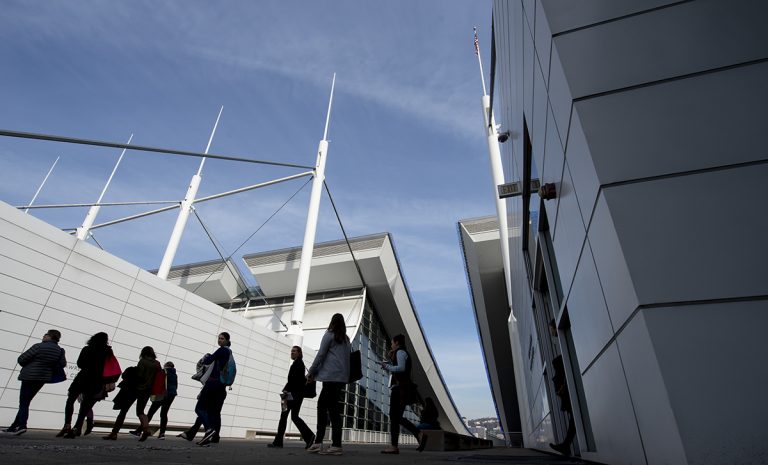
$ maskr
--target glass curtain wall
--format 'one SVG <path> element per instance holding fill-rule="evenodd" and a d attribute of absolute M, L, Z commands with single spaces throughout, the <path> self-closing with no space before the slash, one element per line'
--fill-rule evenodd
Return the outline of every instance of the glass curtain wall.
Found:
<path fill-rule="evenodd" d="M 356 383 L 347 385 L 344 394 L 344 412 L 343 427 L 349 429 L 385 433 L 388 437 L 389 427 L 389 374 L 380 367 L 380 362 L 387 359 L 390 348 L 391 337 L 386 331 L 375 311 L 370 304 L 366 303 L 359 331 L 352 342 L 353 350 L 360 350 L 363 370 L 363 378 Z M 418 424 L 418 416 L 412 407 L 408 405 L 404 417 Z"/>

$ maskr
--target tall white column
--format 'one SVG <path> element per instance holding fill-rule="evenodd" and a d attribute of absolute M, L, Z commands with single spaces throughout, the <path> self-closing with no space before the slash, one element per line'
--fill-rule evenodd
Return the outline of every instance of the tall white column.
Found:
<path fill-rule="evenodd" d="M 501 252 L 505 277 L 505 283 L 506 287 L 508 308 L 510 309 L 510 318 L 515 319 L 512 307 L 510 262 L 509 249 L 509 237 L 506 204 L 506 199 L 499 198 L 497 186 L 504 183 L 504 177 L 497 131 L 495 119 L 491 114 L 490 122 L 488 119 L 490 112 L 490 98 L 487 94 L 482 97 L 482 103 L 491 170 L 493 185 L 493 192 L 499 225 Z"/>
<path fill-rule="evenodd" d="M 164 255 L 161 264 L 158 269 L 157 276 L 166 280 L 183 233 L 191 208 L 195 201 L 196 194 L 201 181 L 201 174 L 206 158 L 203 158 L 200 163 L 197 174 L 193 176 L 188 187 L 185 197 L 180 206 L 180 211 Z M 223 105 L 218 115 L 209 139 L 205 152 L 206 155 L 209 150 L 219 122 L 223 109 Z"/>
<path fill-rule="evenodd" d="M 286 335 L 291 338 L 293 345 L 302 346 L 303 340 L 303 330 L 302 326 L 312 258 L 323 185 L 325 178 L 324 174 L 328 147 L 327 136 L 335 83 L 335 72 L 333 78 L 323 138 L 319 143 L 314 177 L 312 187 L 299 268 L 290 325 Z"/>

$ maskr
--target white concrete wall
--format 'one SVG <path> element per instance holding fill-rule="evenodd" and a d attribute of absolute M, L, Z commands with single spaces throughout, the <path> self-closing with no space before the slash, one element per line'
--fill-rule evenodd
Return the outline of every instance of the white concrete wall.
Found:
<path fill-rule="evenodd" d="M 195 420 L 194 407 L 200 384 L 190 378 L 201 355 L 216 349 L 216 337 L 219 332 L 229 331 L 238 367 L 237 379 L 225 402 L 222 414 L 222 436 L 244 437 L 249 430 L 276 431 L 280 410 L 278 394 L 285 384 L 290 361 L 290 342 L 285 338 L 242 316 L 231 314 L 220 307 L 71 236 L 0 201 L 0 424 L 9 425 L 17 412 L 19 388 L 17 356 L 40 339 L 48 329 L 59 329 L 62 334 L 61 346 L 66 349 L 69 366 L 67 370 L 70 378 L 75 376 L 77 355 L 91 334 L 101 331 L 106 332 L 123 369 L 136 363 L 142 346 L 148 345 L 154 348 L 161 362 L 174 361 L 179 377 L 179 394 L 169 415 L 169 424 L 189 425 Z M 63 412 L 68 382 L 45 386 L 32 403 L 28 427 L 58 429 L 63 425 Z M 117 414 L 108 398 L 96 405 L 94 412 L 97 420 L 113 420 Z M 312 399 L 303 403 L 302 416 L 313 429 L 316 421 L 316 401 Z M 305 358 L 308 364 L 315 355 L 305 350 Z M 126 420 L 135 421 L 132 411 Z"/>

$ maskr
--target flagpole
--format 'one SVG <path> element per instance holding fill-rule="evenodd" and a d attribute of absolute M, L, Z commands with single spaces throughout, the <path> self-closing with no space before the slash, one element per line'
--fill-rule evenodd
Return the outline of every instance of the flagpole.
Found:
<path fill-rule="evenodd" d="M 483 95 L 487 95 L 486 87 L 484 78 L 484 74 L 480 52 L 479 47 L 479 43 L 477 31 L 477 27 L 474 27 L 474 47 L 475 53 L 477 57 L 480 70 L 480 74 L 483 91 Z"/>
<path fill-rule="evenodd" d="M 484 129 L 487 141 L 493 186 L 493 196 L 496 207 L 500 238 L 500 243 L 507 295 L 507 303 L 510 311 L 509 318 L 515 320 L 512 304 L 511 283 L 511 268 L 509 252 L 509 239 L 506 200 L 498 197 L 497 185 L 505 184 L 499 144 L 497 127 L 494 116 L 490 107 L 490 98 L 487 94 L 480 55 L 478 35 L 476 26 L 474 32 L 474 50 L 478 58 L 483 88 L 482 102 L 484 122 Z"/>
<path fill-rule="evenodd" d="M 58 155 L 57 158 L 52 165 L 44 179 L 39 187 L 35 193 L 32 199 L 27 206 L 26 210 L 25 208 L 25 213 L 28 213 L 29 207 L 31 207 L 36 199 L 53 170 L 60 158 Z"/>

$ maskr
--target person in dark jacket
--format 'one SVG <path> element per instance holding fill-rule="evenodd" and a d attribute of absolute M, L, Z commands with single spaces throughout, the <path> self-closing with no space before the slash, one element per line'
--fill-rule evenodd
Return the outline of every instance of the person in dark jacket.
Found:
<path fill-rule="evenodd" d="M 68 395 L 65 406 L 65 425 L 56 436 L 71 439 L 80 436 L 82 427 L 91 409 L 97 401 L 103 399 L 105 395 L 103 373 L 105 361 L 108 356 L 112 356 L 112 350 L 108 343 L 108 335 L 102 331 L 92 336 L 80 352 L 77 363 L 80 370 L 68 389 Z M 80 395 L 82 398 L 75 427 L 71 429 L 71 420 L 73 415 L 75 402 Z M 90 431 L 92 427 L 92 420 L 87 426 Z"/>
<path fill-rule="evenodd" d="M 27 432 L 27 422 L 29 414 L 29 407 L 32 400 L 45 383 L 51 382 L 55 369 L 66 367 L 65 350 L 58 345 L 61 335 L 58 330 L 52 329 L 43 335 L 42 342 L 33 345 L 18 357 L 18 363 L 22 368 L 18 377 L 21 382 L 19 398 L 19 408 L 14 421 L 9 427 L 3 430 L 4 433 L 19 435 Z"/>
<path fill-rule="evenodd" d="M 152 385 L 157 372 L 162 369 L 156 359 L 155 353 L 152 347 L 145 345 L 140 354 L 140 358 L 130 377 L 124 374 L 120 392 L 114 399 L 114 409 L 120 411 L 116 419 L 111 432 L 102 438 L 108 440 L 117 440 L 117 434 L 122 426 L 128 411 L 132 405 L 136 402 L 136 414 L 141 424 L 142 432 L 140 441 L 144 441 L 149 435 L 148 420 L 144 410 L 149 399 Z"/>
<path fill-rule="evenodd" d="M 165 433 L 167 425 L 169 410 L 174 400 L 177 395 L 178 379 L 175 368 L 174 363 L 168 360 L 164 365 L 164 369 L 166 377 L 166 392 L 160 400 L 153 400 L 147 415 L 147 421 L 149 422 L 157 411 L 160 410 L 160 427 L 158 437 L 161 440 L 165 439 Z M 141 436 L 143 432 L 140 427 L 130 433 L 136 436 Z"/>
<path fill-rule="evenodd" d="M 416 426 L 402 416 L 407 405 L 416 398 L 415 387 L 411 379 L 411 366 L 412 362 L 406 349 L 405 336 L 401 334 L 393 337 L 391 344 L 390 358 L 388 362 L 382 362 L 382 368 L 391 373 L 390 390 L 390 407 L 389 411 L 390 425 L 390 436 L 391 446 L 381 451 L 385 454 L 399 454 L 398 442 L 400 430 L 400 425 L 404 427 L 420 440 L 420 433 Z"/>
<path fill-rule="evenodd" d="M 203 358 L 203 365 L 213 364 L 213 368 L 198 397 L 195 411 L 205 429 L 204 437 L 197 444 L 203 446 L 213 442 L 218 442 L 221 425 L 221 411 L 227 394 L 225 385 L 220 378 L 221 372 L 227 364 L 231 355 L 231 345 L 229 333 L 223 332 L 218 335 L 217 341 L 219 348 L 212 354 L 206 354 Z"/>
<path fill-rule="evenodd" d="M 305 375 L 305 365 L 303 361 L 303 352 L 300 346 L 293 346 L 290 353 L 290 356 L 293 362 L 289 370 L 287 383 L 285 386 L 281 395 L 286 403 L 286 409 L 282 411 L 278 426 L 278 430 L 273 442 L 268 444 L 268 447 L 283 447 L 283 440 L 287 424 L 287 419 L 290 412 L 292 422 L 300 431 L 302 439 L 306 442 L 306 448 L 310 447 L 314 441 L 315 437 L 311 430 L 299 416 L 299 412 L 304 398 L 304 391 L 307 381 Z"/>

